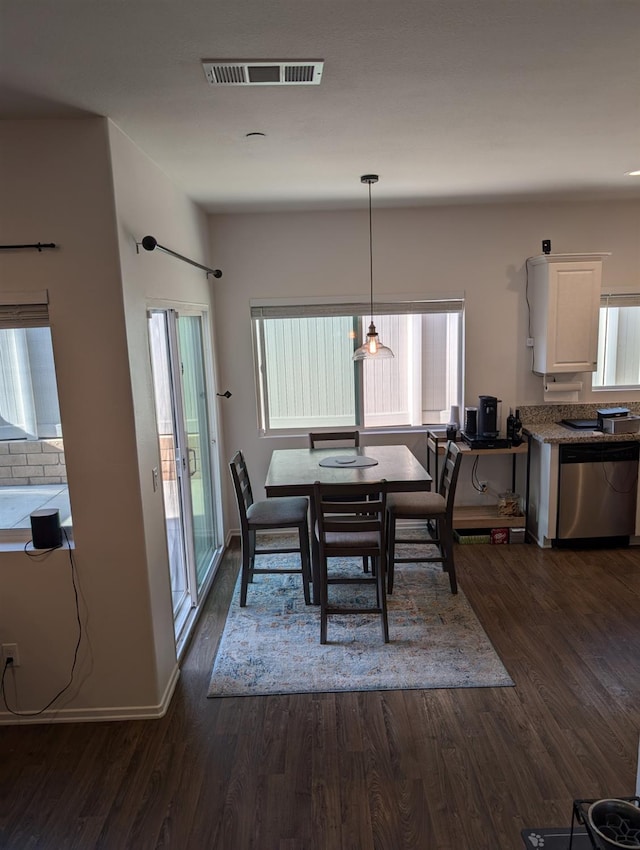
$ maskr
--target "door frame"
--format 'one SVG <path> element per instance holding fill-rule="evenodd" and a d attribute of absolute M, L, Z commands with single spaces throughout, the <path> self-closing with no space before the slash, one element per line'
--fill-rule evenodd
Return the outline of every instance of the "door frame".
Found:
<path fill-rule="evenodd" d="M 149 299 L 146 304 L 145 317 L 151 312 L 173 312 L 177 318 L 181 315 L 196 315 L 202 318 L 202 338 L 210 450 L 209 473 L 213 482 L 213 518 L 216 541 L 209 570 L 198 593 L 193 535 L 191 525 L 184 535 L 184 540 L 189 586 L 188 592 L 191 596 L 192 604 L 175 639 L 178 660 L 182 657 L 192 630 L 210 590 L 224 553 L 223 494 L 220 453 L 219 420 L 216 400 L 216 379 L 215 350 L 211 309 L 209 305 L 186 302 L 178 302 L 161 299 Z M 173 361 L 173 352 L 179 352 L 179 343 L 177 337 L 177 323 L 168 322 L 170 357 L 170 369 L 182 365 Z M 191 494 L 189 484 L 183 479 L 180 489 L 182 507 L 189 519 L 191 508 Z M 176 412 L 184 429 L 184 413 L 181 388 L 176 395 Z M 168 559 L 168 543 L 166 539 L 166 517 L 163 499 L 162 508 L 166 550 Z M 186 445 L 181 450 L 182 476 L 185 472 Z M 171 596 L 171 577 L 168 569 L 167 576 L 169 583 L 168 588 Z M 157 419 L 154 401 L 153 417 L 157 427 Z M 160 462 L 160 448 L 158 442 L 158 462 Z"/>

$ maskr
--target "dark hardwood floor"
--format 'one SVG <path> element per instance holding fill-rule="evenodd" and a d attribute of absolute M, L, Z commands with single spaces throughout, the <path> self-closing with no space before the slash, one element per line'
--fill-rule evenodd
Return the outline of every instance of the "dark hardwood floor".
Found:
<path fill-rule="evenodd" d="M 522 850 L 521 828 L 570 825 L 572 799 L 634 794 L 640 722 L 640 549 L 585 551 L 544 551 L 532 545 L 463 545 L 456 548 L 459 581 L 517 686 L 513 688 L 344 693 L 206 700 L 206 692 L 215 649 L 238 564 L 238 549 L 228 552 L 185 661 L 178 687 L 165 718 L 154 721 L 0 727 L 0 847 L 15 850 L 78 848 L 202 850 L 406 850 Z M 372 639 L 380 638 L 374 621 Z"/>

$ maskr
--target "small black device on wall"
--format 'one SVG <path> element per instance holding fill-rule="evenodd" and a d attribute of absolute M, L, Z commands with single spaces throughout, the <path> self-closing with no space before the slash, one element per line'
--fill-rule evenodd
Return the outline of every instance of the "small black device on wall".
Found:
<path fill-rule="evenodd" d="M 542 240 L 542 250 L 543 254 L 547 255 L 551 253 L 551 241 L 548 239 L 544 239 L 546 240 Z"/>
<path fill-rule="evenodd" d="M 34 549 L 48 549 L 59 548 L 62 544 L 62 534 L 58 509 L 40 509 L 31 513 L 30 518 L 31 522 L 32 542 Z"/>

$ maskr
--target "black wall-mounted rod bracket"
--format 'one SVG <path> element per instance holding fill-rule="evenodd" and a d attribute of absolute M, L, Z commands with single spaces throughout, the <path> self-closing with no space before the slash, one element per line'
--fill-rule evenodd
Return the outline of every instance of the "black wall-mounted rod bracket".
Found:
<path fill-rule="evenodd" d="M 136 247 L 138 254 L 140 244 L 146 251 L 152 251 L 157 248 L 166 253 L 205 271 L 208 277 L 210 273 L 213 277 L 218 278 L 222 277 L 222 271 L 218 269 L 212 269 L 197 262 L 166 247 L 159 244 L 153 236 L 146 235 L 140 243 L 136 242 Z"/>
<path fill-rule="evenodd" d="M 39 243 L 26 244 L 0 245 L 0 250 L 34 249 L 37 249 L 40 253 L 44 249 L 54 249 L 58 247 L 55 243 Z"/>

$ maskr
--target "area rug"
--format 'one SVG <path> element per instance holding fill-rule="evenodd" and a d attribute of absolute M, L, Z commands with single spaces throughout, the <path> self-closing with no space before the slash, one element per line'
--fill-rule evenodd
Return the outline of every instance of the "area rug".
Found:
<path fill-rule="evenodd" d="M 525 845 L 529 850 L 535 848 L 539 850 L 592 850 L 593 846 L 584 828 L 576 825 L 574 830 L 570 848 L 571 828 L 558 828 L 524 829 L 521 834 Z"/>
<path fill-rule="evenodd" d="M 396 567 L 393 595 L 388 596 L 389 644 L 383 642 L 379 615 L 345 615 L 328 617 L 328 644 L 320 645 L 320 607 L 304 605 L 300 575 L 258 575 L 249 587 L 246 608 L 239 607 L 240 577 L 235 588 L 225 626 L 218 648 L 207 696 L 212 697 L 322 692 L 514 686 L 461 589 L 452 596 L 447 576 L 438 564 L 405 564 Z M 368 592 L 375 593 L 374 586 L 330 586 L 335 595 L 349 594 L 348 599 L 358 605 L 369 604 Z M 295 555 L 264 555 L 262 559 L 277 559 L 280 565 L 297 563 Z M 362 572 L 362 559 L 343 562 L 339 567 Z"/>

